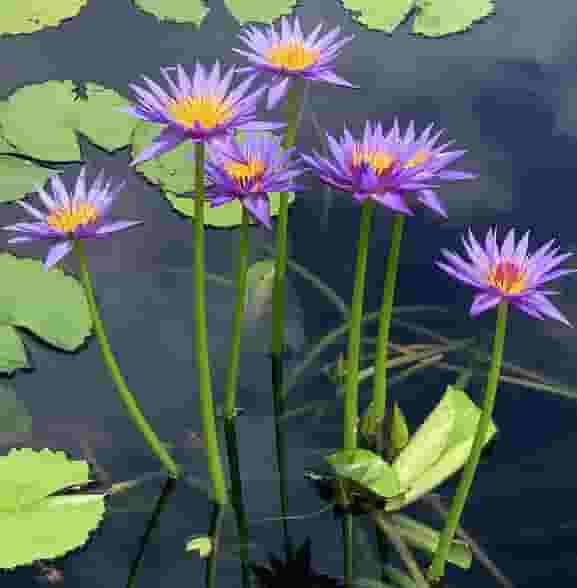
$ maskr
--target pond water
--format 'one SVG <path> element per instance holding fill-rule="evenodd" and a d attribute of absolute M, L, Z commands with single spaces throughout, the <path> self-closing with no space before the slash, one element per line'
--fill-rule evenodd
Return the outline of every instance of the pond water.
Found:
<path fill-rule="evenodd" d="M 435 40 L 414 37 L 404 25 L 391 36 L 361 28 L 336 0 L 309 0 L 295 11 L 307 31 L 320 21 L 357 36 L 338 59 L 337 73 L 363 89 L 351 91 L 319 83 L 310 87 L 309 104 L 324 128 L 339 135 L 344 121 L 356 132 L 368 117 L 390 124 L 396 115 L 404 125 L 412 118 L 420 129 L 434 120 L 467 154 L 456 168 L 479 172 L 479 180 L 441 188 L 451 219 L 442 223 L 422 209 L 406 224 L 396 302 L 448 306 L 449 314 L 422 313 L 405 319 L 425 324 L 449 337 L 492 332 L 494 314 L 472 321 L 467 317 L 471 294 L 432 266 L 441 247 L 458 248 L 458 235 L 471 224 L 479 234 L 492 225 L 531 230 L 535 244 L 557 237 L 564 249 L 575 249 L 573 181 L 577 126 L 571 98 L 577 85 L 577 9 L 569 2 L 552 9 L 545 3 L 501 2 L 496 15 L 464 34 Z M 190 224 L 173 211 L 161 193 L 128 168 L 128 148 L 110 155 L 83 141 L 83 153 L 92 166 L 129 182 L 113 213 L 120 218 L 145 220 L 142 227 L 90 247 L 90 262 L 108 333 L 125 375 L 162 438 L 176 443 L 175 455 L 195 480 L 207 477 L 202 449 L 187 444 L 187 432 L 200 431 L 192 353 L 192 233 Z M 501 433 L 490 459 L 483 464 L 465 515 L 465 526 L 517 587 L 566 586 L 577 577 L 574 455 L 577 444 L 577 401 L 509 384 L 500 387 L 495 418 Z M 240 27 L 218 0 L 210 1 L 211 11 L 200 29 L 157 21 L 125 1 L 92 0 L 79 16 L 52 30 L 0 39 L 0 99 L 23 85 L 54 79 L 93 81 L 128 96 L 128 84 L 143 74 L 157 80 L 160 66 L 221 60 L 228 64 L 239 63 L 232 51 Z M 117 482 L 157 471 L 160 467 L 125 418 L 94 341 L 72 357 L 28 339 L 35 369 L 18 373 L 12 382 L 33 416 L 38 441 L 81 455 L 80 437 L 87 439 L 99 465 Z M 251 559 L 281 550 L 277 497 L 274 460 L 266 326 L 247 335 L 241 361 L 239 404 L 246 411 L 239 423 L 242 465 L 251 531 Z M 359 212 L 347 195 L 337 193 L 328 201 L 322 186 L 308 176 L 309 191 L 298 194 L 289 221 L 290 258 L 317 274 L 348 302 L 351 296 Z M 105 521 L 86 547 L 59 562 L 67 586 L 123 586 L 160 486 L 159 475 L 125 498 L 114 499 Z M 206 498 L 200 490 L 181 484 L 170 501 L 146 553 L 138 580 L 139 587 L 202 583 L 203 565 L 197 558 L 184 556 L 185 538 L 205 532 L 209 520 Z M 505 358 L 571 386 L 576 384 L 577 338 L 573 330 L 512 312 Z M 340 445 L 339 406 L 318 420 L 308 415 L 287 420 L 291 515 L 313 514 L 323 508 L 313 488 L 302 478 L 303 467 L 319 465 L 325 452 Z M 287 337 L 297 362 L 304 350 L 341 321 L 338 313 L 308 282 L 291 273 L 289 278 Z M 340 539 L 330 512 L 291 520 L 290 529 L 298 543 L 311 536 L 314 566 L 330 575 L 341 575 Z M 223 388 L 233 298 L 229 289 L 208 283 L 209 340 L 215 392 Z M 431 369 L 395 390 L 414 427 L 434 405 L 455 374 Z M 391 215 L 380 209 L 376 214 L 370 248 L 366 308 L 378 309 Z M 231 277 L 236 260 L 237 230 L 214 230 L 207 233 L 207 271 Z M 334 397 L 334 387 L 320 373 L 317 362 L 291 391 L 290 406 Z M 470 574 L 450 570 L 451 585 L 487 587 L 494 582 L 477 562 Z M 219 565 L 219 586 L 240 587 L 238 565 L 229 548 Z M 577 281 L 565 279 L 558 305 L 573 322 L 577 321 Z M 319 145 L 309 113 L 305 112 L 297 144 L 306 153 Z M 264 257 L 273 237 L 262 229 L 251 232 L 251 258 Z M 31 571 L 24 570 L 2 577 L 3 587 L 30 586 Z M 2 206 L 2 226 L 23 219 L 17 206 Z M 424 341 L 406 330 L 394 328 L 393 340 L 416 344 Z M 42 256 L 43 247 L 19 247 L 18 255 Z M 63 177 L 70 183 L 79 165 L 68 165 Z M 233 520 L 225 524 L 225 537 L 235 538 Z M 479 399 L 481 379 L 470 392 Z M 359 562 L 371 574 L 369 557 Z"/>

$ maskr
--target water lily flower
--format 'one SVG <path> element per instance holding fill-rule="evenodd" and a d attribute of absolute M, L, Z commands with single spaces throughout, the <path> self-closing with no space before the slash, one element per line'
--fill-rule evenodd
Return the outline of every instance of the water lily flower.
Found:
<path fill-rule="evenodd" d="M 37 193 L 48 212 L 44 213 L 23 201 L 16 202 L 35 218 L 36 222 L 23 222 L 1 228 L 4 230 L 16 232 L 18 236 L 11 238 L 8 243 L 19 243 L 43 240 L 53 243 L 46 257 L 44 264 L 45 269 L 49 269 L 71 251 L 74 241 L 80 240 L 106 238 L 112 233 L 120 231 L 142 223 L 142 221 L 131 221 L 123 220 L 108 222 L 107 215 L 117 196 L 124 187 L 125 181 L 113 188 L 111 180 L 105 182 L 102 170 L 96 177 L 91 185 L 87 186 L 86 179 L 86 167 L 83 166 L 77 179 L 73 194 L 69 193 L 58 175 L 50 177 L 52 194 L 37 186 Z"/>
<path fill-rule="evenodd" d="M 229 136 L 208 146 L 208 157 L 206 162 L 207 182 L 207 195 L 211 200 L 211 207 L 216 207 L 231 201 L 238 199 L 256 221 L 271 229 L 269 192 L 286 192 L 298 190 L 302 187 L 294 183 L 293 179 L 305 172 L 297 162 L 291 160 L 294 149 L 283 150 L 281 138 L 268 134 L 248 134 L 243 141 Z"/>
<path fill-rule="evenodd" d="M 274 75 L 268 95 L 267 104 L 268 109 L 274 108 L 286 94 L 292 78 L 323 81 L 341 86 L 356 87 L 334 73 L 334 60 L 343 46 L 352 40 L 353 35 L 336 41 L 340 31 L 339 26 L 320 37 L 321 23 L 305 39 L 297 16 L 291 24 L 286 17 L 282 17 L 280 33 L 276 31 L 273 25 L 265 32 L 249 25 L 238 36 L 251 51 L 232 49 L 236 52 L 248 58 L 252 65 L 238 71 L 243 72 L 272 72 Z"/>
<path fill-rule="evenodd" d="M 439 261 L 435 264 L 453 277 L 479 290 L 470 309 L 471 316 L 476 316 L 505 300 L 531 316 L 539 319 L 550 318 L 572 326 L 556 307 L 549 301 L 548 296 L 557 294 L 557 292 L 541 288 L 544 284 L 564 275 L 576 272 L 576 269 L 555 269 L 561 263 L 573 255 L 572 253 L 558 254 L 559 248 L 554 246 L 555 239 L 550 240 L 531 255 L 527 255 L 529 232 L 528 230 L 516 245 L 514 228 L 509 231 L 500 248 L 497 242 L 496 229 L 490 229 L 486 236 L 484 246 L 480 244 L 469 229 L 467 237 L 461 237 L 469 260 L 447 250 L 442 250 L 444 262 Z"/>
<path fill-rule="evenodd" d="M 173 149 L 185 141 L 208 141 L 231 132 L 235 129 L 254 131 L 274 130 L 286 126 L 282 123 L 255 122 L 257 101 L 267 89 L 262 87 L 247 96 L 247 91 L 256 76 L 248 77 L 234 89 L 229 91 L 236 70 L 233 66 L 221 77 L 221 65 L 217 60 L 209 74 L 200 63 L 196 63 L 192 78 L 187 74 L 181 64 L 171 68 L 162 68 L 161 72 L 167 83 L 167 91 L 146 76 L 142 76 L 148 88 L 144 88 L 134 84 L 129 85 L 137 96 L 138 104 L 121 109 L 142 120 L 165 125 L 159 135 L 148 148 L 144 149 L 130 165 L 134 165 L 158 156 Z M 174 81 L 169 74 L 170 70 L 176 70 L 176 78 Z"/>
<path fill-rule="evenodd" d="M 361 202 L 369 198 L 395 211 L 410 215 L 414 214 L 406 201 L 407 193 L 416 193 L 418 201 L 443 217 L 447 217 L 446 209 L 433 188 L 439 187 L 435 182 L 439 180 L 450 181 L 475 178 L 476 174 L 443 169 L 467 152 L 463 150 L 451 151 L 445 150 L 452 142 L 434 147 L 443 130 L 430 137 L 433 125 L 429 125 L 417 138 L 412 120 L 403 136 L 400 132 L 397 119 L 392 127 L 385 137 L 381 123 L 366 123 L 362 140 L 356 141 L 345 126 L 343 137 L 338 141 L 327 133 L 327 141 L 331 157 L 324 158 L 315 151 L 312 156 L 302 155 L 303 160 L 318 174 L 322 182 L 344 191 L 352 192 L 356 201 Z"/>

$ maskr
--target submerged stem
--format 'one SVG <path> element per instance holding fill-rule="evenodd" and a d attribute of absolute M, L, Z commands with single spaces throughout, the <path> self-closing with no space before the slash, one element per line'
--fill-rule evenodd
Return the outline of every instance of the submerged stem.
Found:
<path fill-rule="evenodd" d="M 231 500 L 235 513 L 239 538 L 242 579 L 242 587 L 246 588 L 250 587 L 250 571 L 248 557 L 248 525 L 244 505 L 237 432 L 236 431 L 236 397 L 240 359 L 242 324 L 244 313 L 247 284 L 248 262 L 249 218 L 246 208 L 242 206 L 242 222 L 240 230 L 239 251 L 236 286 L 237 294 L 231 333 L 231 346 L 225 391 L 224 410 L 224 429 L 227 453 L 230 472 L 231 492 Z"/>
<path fill-rule="evenodd" d="M 76 240 L 73 245 L 79 261 L 80 276 L 86 297 L 96 337 L 98 341 L 104 362 L 108 369 L 123 404 L 131 421 L 142 433 L 148 446 L 161 462 L 171 477 L 178 478 L 181 474 L 180 468 L 169 454 L 165 447 L 149 424 L 141 410 L 136 399 L 130 391 L 122 375 L 109 343 L 96 301 L 86 257 L 82 241 Z"/>

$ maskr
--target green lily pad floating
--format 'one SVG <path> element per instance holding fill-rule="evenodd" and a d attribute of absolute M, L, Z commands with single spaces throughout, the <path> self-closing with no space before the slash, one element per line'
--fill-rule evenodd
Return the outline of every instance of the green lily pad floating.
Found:
<path fill-rule="evenodd" d="M 193 23 L 199 26 L 210 10 L 206 6 L 202 0 L 134 0 L 135 5 L 140 9 L 157 17 L 158 21 L 167 21 L 181 23 Z"/>
<path fill-rule="evenodd" d="M 224 0 L 226 6 L 231 14 L 240 24 L 244 24 L 248 22 L 270 23 L 282 16 L 290 14 L 297 4 L 297 0 L 278 0 L 263 2 L 263 0 Z"/>
<path fill-rule="evenodd" d="M 11 569 L 41 559 L 54 559 L 84 544 L 93 530 L 99 525 L 105 510 L 104 494 L 76 494 L 53 496 L 56 492 L 74 486 L 90 483 L 88 464 L 84 461 L 69 460 L 63 452 L 55 452 L 45 448 L 40 452 L 25 448 L 11 450 L 8 455 L 0 458 L 0 523 L 5 537 L 9 537 L 10 541 L 4 541 L 0 556 L 0 569 Z"/>
<path fill-rule="evenodd" d="M 241 204 L 236 200 L 211 209 L 209 201 L 205 201 L 205 209 L 204 213 L 205 225 L 217 228 L 228 228 L 240 226 L 242 221 L 242 213 Z M 195 212 L 195 201 L 193 196 L 183 197 L 170 192 L 163 193 L 175 209 L 182 214 L 194 218 Z M 280 193 L 270 193 L 269 198 L 271 205 L 271 216 L 277 216 L 280 208 Z M 294 193 L 289 193 L 289 205 L 293 202 L 295 198 Z M 254 220 L 250 219 L 250 224 L 257 224 Z"/>
<path fill-rule="evenodd" d="M 6 105 L 0 113 L 4 136 L 19 152 L 36 159 L 48 161 L 81 161 L 82 157 L 77 139 L 77 133 L 83 134 L 94 144 L 110 152 L 128 145 L 137 120 L 119 111 L 120 107 L 128 106 L 129 102 L 114 91 L 90 82 L 81 88 L 70 80 L 60 81 L 52 80 L 41 84 L 28 85 L 14 92 L 8 99 Z"/>
<path fill-rule="evenodd" d="M 415 16 L 412 29 L 413 33 L 431 37 L 437 37 L 462 32 L 468 29 L 476 22 L 494 13 L 494 0 L 388 0 L 384 2 L 376 0 L 343 0 L 343 4 L 347 9 L 357 12 L 356 20 L 367 27 L 391 33 L 402 23 L 411 11 L 415 8 Z"/>
<path fill-rule="evenodd" d="M 44 270 L 41 261 L 18 258 L 9 254 L 1 254 L 0 259 L 0 274 L 3 278 L 0 293 L 0 372 L 9 373 L 28 366 L 25 350 L 16 329 L 21 328 L 27 329 L 44 341 L 60 349 L 73 352 L 81 345 L 90 333 L 91 321 L 87 305 L 81 285 L 73 277 L 65 275 L 60 269 Z"/>
<path fill-rule="evenodd" d="M 25 404 L 18 398 L 13 386 L 8 381 L 4 380 L 0 382 L 0 437 L 4 434 L 27 434 L 31 432 L 32 428 L 32 418 Z"/>
<path fill-rule="evenodd" d="M 44 168 L 24 159 L 18 157 L 6 156 L 0 155 L 0 202 L 11 202 L 20 199 L 30 192 L 34 190 L 36 185 L 44 185 L 48 178 L 59 172 L 58 170 Z"/>
<path fill-rule="evenodd" d="M 75 17 L 86 4 L 88 0 L 25 0 L 3 0 L 0 4 L 0 35 L 5 34 L 31 33 L 49 27 L 58 26 L 63 20 Z"/>

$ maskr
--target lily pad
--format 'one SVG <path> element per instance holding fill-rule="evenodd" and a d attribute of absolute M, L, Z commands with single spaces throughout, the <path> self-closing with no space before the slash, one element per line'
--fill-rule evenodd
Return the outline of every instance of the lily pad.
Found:
<path fill-rule="evenodd" d="M 97 527 L 105 510 L 103 494 L 76 494 L 57 496 L 52 495 L 61 490 L 90 482 L 88 464 L 84 461 L 70 461 L 64 453 L 44 449 L 38 452 L 28 448 L 11 450 L 8 455 L 0 458 L 0 524 L 6 537 L 11 539 L 4 542 L 0 555 L 0 569 L 10 569 L 22 565 L 28 565 L 36 560 L 57 558 L 85 543 L 91 531 Z"/>
<path fill-rule="evenodd" d="M 86 4 L 87 0 L 25 0 L 3 0 L 0 4 L 0 35 L 5 34 L 31 33 L 47 27 L 53 27 L 59 25 L 63 20 L 75 17 Z"/>
<path fill-rule="evenodd" d="M 241 205 L 237 200 L 212 208 L 209 201 L 205 202 L 205 210 L 204 215 L 205 221 L 205 225 L 217 228 L 228 228 L 240 226 L 242 222 L 242 212 Z M 182 214 L 194 218 L 195 210 L 195 200 L 193 196 L 182 197 L 170 192 L 163 193 L 175 209 Z M 277 216 L 280 208 L 280 193 L 270 193 L 269 198 L 271 205 L 271 216 Z M 295 198 L 294 193 L 289 193 L 289 205 L 293 202 Z M 251 217 L 250 224 L 257 224 Z"/>
<path fill-rule="evenodd" d="M 49 344 L 67 351 L 74 351 L 79 347 L 90 333 L 91 321 L 87 305 L 81 285 L 73 277 L 65 275 L 59 268 L 45 271 L 41 261 L 18 258 L 9 254 L 1 254 L 0 259 L 0 273 L 3 277 L 3 284 L 0 290 L 0 371 L 10 373 L 17 369 L 28 365 L 22 344 L 15 328 L 23 328 L 27 329 Z"/>
<path fill-rule="evenodd" d="M 275 20 L 284 15 L 289 15 L 297 4 L 297 0 L 270 0 L 266 2 L 262 0 L 224 0 L 226 6 L 231 14 L 240 24 L 244 24 L 248 22 L 271 23 Z"/>
<path fill-rule="evenodd" d="M 202 0 L 134 0 L 135 5 L 143 11 L 155 15 L 159 21 L 167 21 L 181 23 L 193 23 L 198 26 L 203 20 L 210 10 Z"/>
<path fill-rule="evenodd" d="M 7 381 L 0 381 L 0 434 L 27 434 L 31 432 L 32 428 L 32 418 L 25 405 L 17 396 L 13 386 Z"/>
<path fill-rule="evenodd" d="M 385 2 L 377 2 L 373 0 L 343 0 L 344 7 L 357 13 L 355 17 L 358 22 L 372 29 L 376 29 L 391 33 L 402 23 L 411 11 L 415 8 L 415 16 L 412 29 L 413 33 L 431 37 L 437 37 L 462 32 L 468 29 L 476 22 L 494 13 L 494 0 L 389 0 Z"/>
<path fill-rule="evenodd" d="M 128 146 L 136 121 L 117 109 L 130 105 L 129 102 L 114 91 L 90 82 L 81 87 L 69 80 L 61 81 L 52 80 L 44 83 L 26 86 L 13 93 L 8 99 L 2 113 L 2 125 L 5 138 L 20 152 L 36 159 L 48 161 L 81 161 L 82 157 L 77 139 L 77 133 L 82 133 L 94 144 L 110 152 Z"/>
<path fill-rule="evenodd" d="M 28 193 L 33 191 L 37 185 L 44 185 L 48 178 L 60 172 L 57 170 L 41 167 L 20 157 L 6 156 L 0 155 L 0 202 L 11 202 L 19 199 L 23 197 Z"/>

